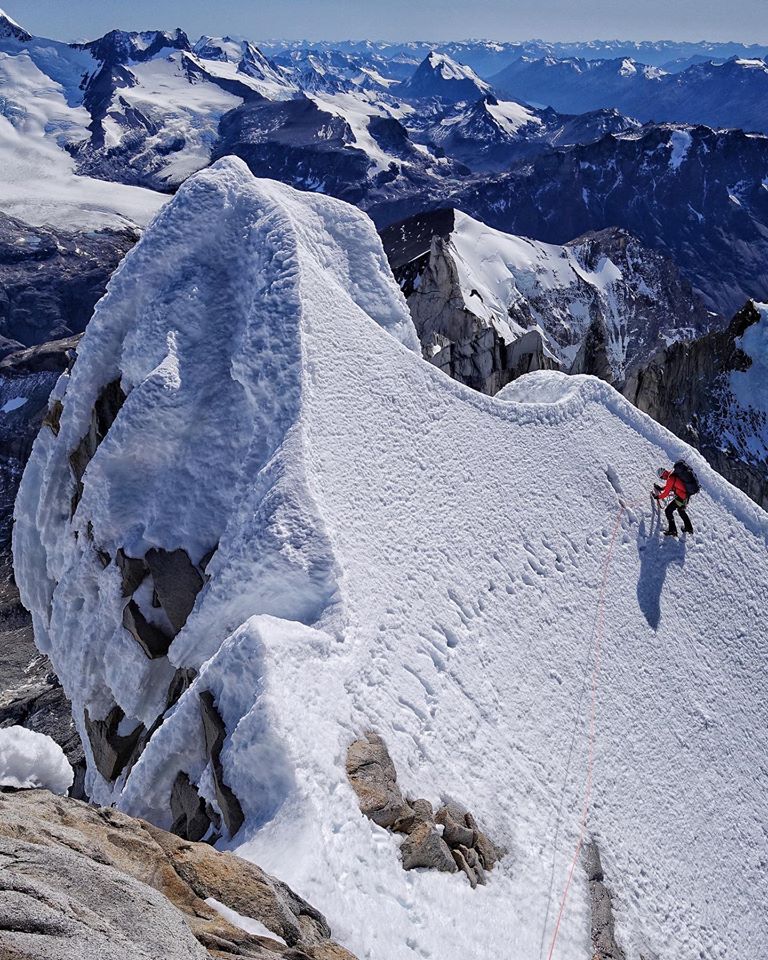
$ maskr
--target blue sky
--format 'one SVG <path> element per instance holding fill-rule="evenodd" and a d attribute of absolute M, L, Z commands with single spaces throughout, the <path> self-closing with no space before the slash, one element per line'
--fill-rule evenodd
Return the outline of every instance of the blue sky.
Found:
<path fill-rule="evenodd" d="M 154 0 L 0 0 L 7 12 L 34 34 L 69 40 L 97 36 L 114 27 L 138 29 L 183 27 L 194 38 L 204 33 L 244 35 L 253 38 L 286 37 L 318 39 L 361 38 L 384 39 L 452 39 L 476 37 L 510 40 L 537 37 L 548 39 L 699 39 L 768 42 L 767 0 L 356 0 Z"/>

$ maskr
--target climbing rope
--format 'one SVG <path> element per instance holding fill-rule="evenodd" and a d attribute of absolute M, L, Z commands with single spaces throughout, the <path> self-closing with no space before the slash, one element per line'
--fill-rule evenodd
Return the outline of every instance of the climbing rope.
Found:
<path fill-rule="evenodd" d="M 585 842 L 593 785 L 598 686 L 605 627 L 605 598 L 609 572 L 618 533 L 624 513 L 633 507 L 647 501 L 643 498 L 632 502 L 621 504 L 615 519 L 607 552 L 603 564 L 596 611 L 587 663 L 592 662 L 587 767 L 584 794 L 579 825 L 578 838 L 570 864 L 546 960 L 553 960 L 562 921 L 575 870 Z"/>

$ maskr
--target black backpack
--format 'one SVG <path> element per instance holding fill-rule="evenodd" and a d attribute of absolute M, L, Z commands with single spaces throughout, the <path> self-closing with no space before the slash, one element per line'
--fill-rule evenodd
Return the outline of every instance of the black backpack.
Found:
<path fill-rule="evenodd" d="M 698 478 L 696 474 L 686 461 L 680 460 L 674 464 L 673 469 L 674 474 L 680 479 L 686 488 L 687 496 L 689 498 L 699 492 L 701 488 Z"/>

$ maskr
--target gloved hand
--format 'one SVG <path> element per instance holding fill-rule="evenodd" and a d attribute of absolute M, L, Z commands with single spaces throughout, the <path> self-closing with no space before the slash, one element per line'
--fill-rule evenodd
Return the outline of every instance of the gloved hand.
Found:
<path fill-rule="evenodd" d="M 659 500 L 659 496 L 657 491 L 653 490 L 655 491 L 652 491 L 651 495 L 654 500 Z"/>

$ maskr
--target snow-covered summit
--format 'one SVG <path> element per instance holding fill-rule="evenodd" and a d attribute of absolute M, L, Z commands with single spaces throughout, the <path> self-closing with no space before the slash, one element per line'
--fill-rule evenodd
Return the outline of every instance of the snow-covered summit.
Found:
<path fill-rule="evenodd" d="M 425 58 L 411 77 L 398 88 L 404 96 L 416 98 L 436 98 L 450 102 L 456 102 L 464 100 L 476 100 L 492 92 L 492 88 L 470 68 L 452 59 L 446 55 L 432 51 Z"/>
<path fill-rule="evenodd" d="M 338 201 L 252 178 L 243 164 L 230 158 L 187 180 L 123 262 L 87 329 L 71 374 L 62 379 L 25 473 L 16 512 L 15 561 L 23 599 L 33 612 L 36 636 L 61 676 L 86 746 L 92 795 L 165 825 L 194 815 L 239 852 L 274 870 L 322 909 L 350 950 L 376 960 L 539 955 L 550 941 L 578 832 L 588 755 L 595 757 L 589 832 L 598 839 L 625 956 L 757 956 L 768 938 L 765 914 L 742 906 L 766 900 L 762 730 L 766 724 L 763 598 L 768 588 L 766 516 L 685 446 L 594 378 L 573 381 L 539 402 L 520 385 L 512 399 L 496 400 L 467 391 L 421 360 L 407 309 L 369 219 Z M 362 816 L 344 770 L 349 741 L 370 728 L 384 736 L 407 794 L 463 802 L 507 853 L 483 887 L 473 891 L 460 875 L 402 870 L 397 837 Z M 687 542 L 662 542 L 646 496 L 655 468 L 685 454 L 704 485 L 692 511 L 698 534 Z M 577 871 L 560 928 L 557 958 L 587 957 L 590 937 L 587 881 Z M 602 578 L 606 578 L 600 670 L 592 635 Z M 600 686 L 592 741 L 586 693 L 593 675 Z"/>
<path fill-rule="evenodd" d="M 108 66 L 146 61 L 162 53 L 166 55 L 173 50 L 191 50 L 191 45 L 188 37 L 180 27 L 171 32 L 155 30 L 137 32 L 116 29 L 95 40 L 72 45 L 90 51 L 95 59 Z"/>
<path fill-rule="evenodd" d="M 193 51 L 204 74 L 217 81 L 222 82 L 248 79 L 254 82 L 250 85 L 259 94 L 269 99 L 289 98 L 295 93 L 296 88 L 273 61 L 262 53 L 260 49 L 248 40 L 239 41 L 228 37 L 219 38 L 203 37 L 194 46 Z M 226 69 L 233 65 L 236 72 Z M 215 66 L 218 61 L 222 66 Z"/>
<path fill-rule="evenodd" d="M 22 42 L 27 42 L 32 40 L 32 35 L 26 31 L 23 27 L 5 12 L 4 10 L 0 9 L 0 39 L 10 39 Z"/>

